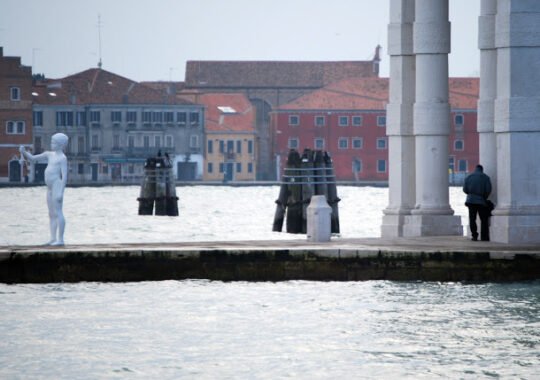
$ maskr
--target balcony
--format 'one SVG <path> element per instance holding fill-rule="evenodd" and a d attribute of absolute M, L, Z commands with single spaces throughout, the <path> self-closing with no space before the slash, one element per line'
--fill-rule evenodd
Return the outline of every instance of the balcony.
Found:
<path fill-rule="evenodd" d="M 152 157 L 156 156 L 159 150 L 161 150 L 163 154 L 164 150 L 163 148 L 151 147 L 128 147 L 126 150 L 128 156 L 133 157 L 141 157 L 143 158 Z"/>

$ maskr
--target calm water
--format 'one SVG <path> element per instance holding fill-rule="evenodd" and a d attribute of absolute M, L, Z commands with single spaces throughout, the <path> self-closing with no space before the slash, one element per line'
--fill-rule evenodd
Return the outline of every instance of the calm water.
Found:
<path fill-rule="evenodd" d="M 507 378 L 540 379 L 540 282 L 529 283 L 468 285 L 451 283 L 338 282 L 224 283 L 197 280 L 132 283 L 97 283 L 22 285 L 0 285 L 0 379 L 154 379 L 318 379 L 351 378 L 372 379 Z M 180 218 L 137 216 L 138 186 L 105 188 L 67 188 L 65 196 L 66 244 L 120 242 L 270 239 L 301 239 L 305 237 L 270 232 L 278 187 L 231 188 L 223 187 L 178 187 Z M 0 189 L 0 245 L 40 244 L 47 240 L 48 224 L 44 188 Z M 342 237 L 379 237 L 382 212 L 387 203 L 387 188 L 339 188 Z M 462 190 L 454 188 L 450 192 L 452 205 L 457 214 L 465 215 Z"/>
<path fill-rule="evenodd" d="M 202 241 L 237 240 L 305 239 L 305 235 L 294 235 L 272 232 L 275 203 L 279 193 L 279 186 L 259 187 L 217 187 L 211 186 L 177 187 L 180 217 L 146 216 L 137 216 L 138 206 L 139 186 L 126 187 L 78 188 L 67 188 L 64 197 L 64 211 L 67 222 L 65 238 L 67 244 Z M 0 245 L 33 245 L 42 244 L 49 240 L 47 207 L 45 197 L 45 187 L 26 188 L 0 188 Z M 341 236 L 345 238 L 358 237 L 379 237 L 382 220 L 382 211 L 388 204 L 388 189 L 369 187 L 338 187 L 338 195 L 342 200 L 339 205 Z M 450 202 L 457 215 L 466 216 L 465 195 L 460 188 L 450 188 Z"/>
<path fill-rule="evenodd" d="M 198 280 L 114 284 L 94 283 L 0 286 L 0 379 L 98 379 L 102 378 L 151 379 L 335 379 L 401 379 L 461 379 L 495 378 L 508 379 L 538 379 L 540 364 L 540 283 L 466 285 L 449 283 L 337 282 L 225 283 Z"/>

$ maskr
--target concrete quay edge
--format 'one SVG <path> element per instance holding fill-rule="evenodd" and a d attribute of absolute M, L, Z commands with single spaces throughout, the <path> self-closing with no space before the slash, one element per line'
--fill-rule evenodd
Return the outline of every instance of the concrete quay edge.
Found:
<path fill-rule="evenodd" d="M 372 280 L 493 282 L 540 280 L 540 245 L 511 245 L 489 242 L 473 242 L 464 237 L 449 236 L 443 237 L 401 238 L 391 239 L 374 238 L 348 239 L 337 237 L 326 243 L 315 243 L 304 240 L 245 241 L 124 244 L 68 245 L 60 247 L 40 246 L 16 246 L 0 247 L 0 283 L 102 281 L 136 281 L 199 278 L 229 281 L 275 281 L 292 280 L 349 281 Z"/>

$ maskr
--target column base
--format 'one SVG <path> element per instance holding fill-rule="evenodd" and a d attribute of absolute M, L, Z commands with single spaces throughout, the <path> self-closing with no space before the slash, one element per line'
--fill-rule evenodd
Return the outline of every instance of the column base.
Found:
<path fill-rule="evenodd" d="M 491 241 L 503 243 L 516 244 L 525 244 L 540 243 L 540 215 L 493 215 L 491 218 L 490 235 Z"/>
<path fill-rule="evenodd" d="M 403 227 L 403 236 L 406 237 L 435 236 L 463 236 L 463 228 L 461 224 L 461 217 L 454 215 L 435 215 L 432 214 L 428 215 L 409 215 L 405 216 L 405 223 Z"/>
<path fill-rule="evenodd" d="M 381 237 L 386 238 L 403 237 L 403 227 L 405 223 L 405 217 L 409 215 L 399 214 L 385 214 L 383 216 L 381 228 Z"/>

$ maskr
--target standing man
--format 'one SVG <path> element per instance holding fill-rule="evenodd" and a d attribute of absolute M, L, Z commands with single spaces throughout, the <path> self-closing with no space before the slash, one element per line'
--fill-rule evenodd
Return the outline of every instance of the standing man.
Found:
<path fill-rule="evenodd" d="M 482 241 L 489 241 L 489 218 L 491 211 L 486 201 L 492 190 L 491 182 L 489 176 L 483 173 L 483 169 L 482 165 L 477 165 L 474 172 L 468 175 L 464 181 L 463 190 L 467 195 L 466 201 L 465 205 L 469 208 L 469 223 L 473 241 L 478 241 L 478 231 L 476 221 L 477 214 L 479 215 L 481 224 L 481 232 L 480 236 Z"/>

